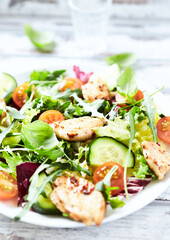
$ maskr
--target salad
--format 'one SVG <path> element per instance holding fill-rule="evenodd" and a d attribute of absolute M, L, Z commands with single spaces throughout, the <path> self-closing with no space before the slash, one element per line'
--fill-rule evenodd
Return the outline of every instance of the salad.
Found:
<path fill-rule="evenodd" d="M 14 220 L 20 220 L 29 210 L 42 214 L 54 215 L 73 219 L 89 225 L 100 225 L 104 217 L 108 204 L 114 209 L 123 207 L 128 199 L 142 190 L 152 181 L 162 180 L 170 168 L 170 156 L 167 152 L 164 143 L 170 143 L 170 118 L 158 112 L 152 100 L 152 95 L 156 94 L 159 90 L 149 95 L 146 91 L 142 92 L 137 86 L 135 72 L 129 67 L 122 71 L 117 64 L 113 64 L 100 73 L 86 73 L 80 70 L 78 66 L 73 66 L 73 74 L 68 76 L 66 70 L 58 70 L 51 72 L 47 70 L 33 71 L 30 75 L 30 80 L 18 86 L 15 78 L 6 73 L 2 73 L 0 79 L 0 201 L 6 201 L 17 198 L 18 206 L 22 207 Z M 157 141 L 162 140 L 162 145 Z"/>

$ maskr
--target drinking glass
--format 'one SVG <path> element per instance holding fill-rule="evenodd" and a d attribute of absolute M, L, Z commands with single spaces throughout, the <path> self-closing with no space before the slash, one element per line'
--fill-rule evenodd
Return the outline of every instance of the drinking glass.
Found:
<path fill-rule="evenodd" d="M 69 6 L 71 10 L 71 12 L 74 34 L 75 41 L 77 48 L 77 49 L 80 55 L 86 55 L 84 56 L 94 55 L 99 53 L 105 50 L 107 45 L 106 42 L 106 36 L 110 12 L 111 0 L 69 0 Z"/>

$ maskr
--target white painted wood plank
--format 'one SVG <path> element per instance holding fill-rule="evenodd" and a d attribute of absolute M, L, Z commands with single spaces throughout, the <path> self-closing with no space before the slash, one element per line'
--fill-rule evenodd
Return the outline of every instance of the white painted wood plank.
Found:
<path fill-rule="evenodd" d="M 107 239 L 109 240 L 114 239 L 124 239 L 129 240 L 133 239 L 142 240 L 153 240 L 158 239 L 165 240 L 169 240 L 170 232 L 169 224 L 170 218 L 170 203 L 168 202 L 161 203 L 156 201 L 151 204 L 135 213 L 122 219 L 106 224 L 105 224 L 100 227 L 92 227 L 69 229 L 52 229 L 44 227 L 35 226 L 28 224 L 20 222 L 16 223 L 12 220 L 0 215 L 0 239 L 21 240 L 21 239 L 28 240 L 44 240 L 48 239 L 52 240 L 54 239 L 61 240 L 65 239 L 74 240 L 91 240 L 96 239 L 100 240 Z"/>

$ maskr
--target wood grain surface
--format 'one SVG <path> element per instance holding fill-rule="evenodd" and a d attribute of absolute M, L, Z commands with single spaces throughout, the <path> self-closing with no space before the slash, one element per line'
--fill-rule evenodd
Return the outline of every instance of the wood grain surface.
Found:
<path fill-rule="evenodd" d="M 104 64 L 103 60 L 106 56 L 122 52 L 136 52 L 138 56 L 138 60 L 135 69 L 139 78 L 147 81 L 155 87 L 165 86 L 163 93 L 170 99 L 170 13 L 169 15 L 170 4 L 170 0 L 138 0 L 133 1 L 123 0 L 113 0 L 112 13 L 107 40 L 107 50 L 97 55 L 90 58 L 83 58 L 77 54 L 74 45 L 70 16 L 66 0 L 50 0 L 46 1 L 40 0 L 2 0 L 0 3 L 0 71 L 11 73 L 13 75 L 30 70 L 40 68 L 46 68 L 59 64 L 70 63 L 74 60 L 76 64 L 83 63 L 88 63 Z M 25 240 L 68 239 L 72 240 L 97 239 L 118 239 L 151 240 L 155 239 L 166 240 L 170 240 L 170 187 L 165 192 L 149 205 L 135 213 L 122 219 L 97 227 L 93 227 L 70 229 L 52 229 L 14 221 L 4 216 L 0 215 L 0 239 L 5 240 Z M 42 54 L 35 49 L 23 32 L 23 27 L 26 22 L 29 22 L 39 29 L 44 29 L 54 31 L 56 40 L 58 44 L 54 52 L 50 54 Z M 169 101 L 167 105 L 169 108 Z"/>

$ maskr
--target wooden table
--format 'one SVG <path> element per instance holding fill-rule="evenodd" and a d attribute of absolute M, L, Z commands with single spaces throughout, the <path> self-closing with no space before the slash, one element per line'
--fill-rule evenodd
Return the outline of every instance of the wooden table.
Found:
<path fill-rule="evenodd" d="M 138 61 L 135 67 L 139 79 L 147 81 L 157 88 L 164 85 L 163 93 L 170 99 L 170 18 L 169 11 L 170 3 L 166 0 L 159 2 L 150 0 L 148 4 L 138 5 L 126 5 L 118 4 L 113 6 L 113 12 L 110 25 L 108 37 L 108 47 L 106 51 L 98 55 L 91 58 L 77 58 L 72 50 L 73 42 L 71 24 L 64 3 L 60 1 L 58 7 L 62 9 L 56 14 L 54 6 L 55 1 L 50 1 L 45 5 L 40 5 L 41 1 L 11 1 L 10 7 L 4 4 L 10 1 L 0 1 L 0 70 L 11 74 L 15 76 L 18 73 L 39 68 L 47 68 L 54 65 L 68 63 L 72 64 L 73 58 L 75 63 L 87 63 L 92 62 L 98 64 L 104 64 L 103 58 L 109 55 L 121 52 L 136 52 L 138 56 Z M 132 239 L 136 240 L 155 239 L 167 240 L 170 239 L 170 188 L 148 206 L 133 214 L 117 221 L 102 225 L 101 227 L 94 227 L 71 229 L 52 229 L 44 227 L 35 226 L 20 222 L 16 223 L 12 220 L 0 215 L 0 239 L 17 240 L 26 239 L 30 240 L 63 239 L 77 240 L 90 239 Z M 58 46 L 54 52 L 50 54 L 42 54 L 35 50 L 23 33 L 23 25 L 27 22 L 34 23 L 34 26 L 46 28 L 55 32 Z M 50 16 L 46 12 L 51 12 Z M 166 106 L 169 107 L 169 101 Z"/>

